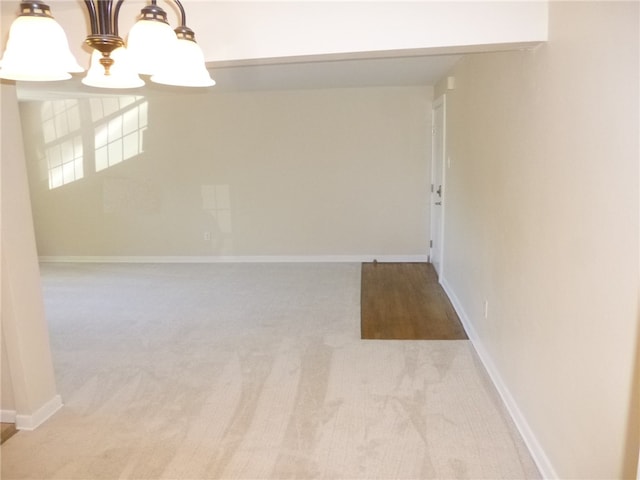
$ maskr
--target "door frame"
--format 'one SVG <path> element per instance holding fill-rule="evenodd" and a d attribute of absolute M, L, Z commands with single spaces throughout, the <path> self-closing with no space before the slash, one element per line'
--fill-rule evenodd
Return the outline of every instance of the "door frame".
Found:
<path fill-rule="evenodd" d="M 432 108 L 431 177 L 430 210 L 430 242 L 429 257 L 431 262 L 435 257 L 439 259 L 438 269 L 436 271 L 439 280 L 443 277 L 444 269 L 444 245 L 446 181 L 447 156 L 446 149 L 446 94 L 442 94 L 433 101 Z M 437 158 L 436 145 L 436 135 L 439 133 L 441 137 L 440 141 L 441 147 L 440 158 Z M 436 191 L 439 184 L 441 187 L 440 206 L 435 206 L 436 198 Z M 441 162 L 440 175 L 436 179 L 437 171 L 437 162 Z M 436 217 L 435 212 L 435 208 L 439 208 L 439 223 Z M 436 110 L 440 108 L 442 112 L 441 116 L 436 115 Z M 436 125 L 437 119 L 441 119 L 441 125 Z M 435 229 L 437 221 L 439 224 Z"/>

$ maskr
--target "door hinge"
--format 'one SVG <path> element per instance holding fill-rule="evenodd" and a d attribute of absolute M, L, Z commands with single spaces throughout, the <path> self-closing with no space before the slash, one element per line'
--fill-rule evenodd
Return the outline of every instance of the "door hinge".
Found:
<path fill-rule="evenodd" d="M 433 248 L 433 240 L 430 240 L 430 248 Z"/>
<path fill-rule="evenodd" d="M 431 193 L 435 192 L 434 191 L 434 184 L 431 184 Z"/>

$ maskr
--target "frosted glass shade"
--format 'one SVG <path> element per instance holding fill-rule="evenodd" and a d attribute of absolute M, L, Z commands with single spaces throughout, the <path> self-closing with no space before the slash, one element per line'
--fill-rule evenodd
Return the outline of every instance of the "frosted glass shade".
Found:
<path fill-rule="evenodd" d="M 100 62 L 102 55 L 98 50 L 93 50 L 91 58 L 91 66 L 86 76 L 82 79 L 82 83 L 89 86 L 101 88 L 112 88 L 116 89 L 129 88 L 137 88 L 143 86 L 144 82 L 138 75 L 131 63 L 127 50 L 123 47 L 119 47 L 113 51 L 110 55 L 114 62 L 110 69 L 110 75 L 106 75 L 104 67 Z"/>
<path fill-rule="evenodd" d="M 169 25 L 163 22 L 155 20 L 138 20 L 131 29 L 128 36 L 127 47 L 134 67 L 139 74 L 152 75 L 161 71 L 163 67 L 169 60 L 168 56 L 173 49 L 177 40 L 176 35 Z"/>
<path fill-rule="evenodd" d="M 15 80 L 38 81 L 48 81 L 63 80 L 71 78 L 70 72 L 80 72 L 85 71 L 77 62 L 70 50 L 65 32 L 59 24 L 51 17 L 29 16 L 19 16 L 11 25 L 6 49 L 2 61 L 2 69 L 0 69 L 0 78 Z"/>
<path fill-rule="evenodd" d="M 215 81 L 211 77 L 205 65 L 204 56 L 201 49 L 196 42 L 186 39 L 178 39 L 168 61 L 164 63 L 163 68 L 159 73 L 151 77 L 151 81 L 162 84 L 191 87 L 206 87 L 215 85 Z"/>

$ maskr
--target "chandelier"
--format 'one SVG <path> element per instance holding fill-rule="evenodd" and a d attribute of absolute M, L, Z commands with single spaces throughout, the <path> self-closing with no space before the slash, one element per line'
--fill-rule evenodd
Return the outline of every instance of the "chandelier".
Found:
<path fill-rule="evenodd" d="M 145 84 L 139 75 L 148 75 L 153 83 L 190 87 L 207 87 L 215 84 L 206 68 L 202 51 L 196 42 L 193 30 L 186 26 L 185 10 L 179 0 L 173 0 L 180 10 L 180 25 L 173 31 L 167 21 L 167 13 L 153 0 L 143 8 L 137 21 L 129 32 L 126 44 L 118 33 L 118 15 L 124 0 L 84 0 L 90 21 L 91 31 L 84 42 L 92 48 L 90 67 L 82 83 L 90 86 L 104 88 L 136 88 Z M 71 53 L 65 32 L 53 17 L 49 6 L 39 0 L 20 2 L 20 14 L 11 25 L 7 45 L 0 64 L 0 78 L 23 81 L 56 81 L 70 79 L 72 74 L 84 71 Z"/>

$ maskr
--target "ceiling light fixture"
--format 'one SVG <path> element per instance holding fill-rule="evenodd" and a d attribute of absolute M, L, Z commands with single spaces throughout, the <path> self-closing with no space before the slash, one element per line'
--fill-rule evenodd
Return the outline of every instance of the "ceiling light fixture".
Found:
<path fill-rule="evenodd" d="M 90 68 L 82 82 L 87 85 L 103 88 L 136 88 L 145 84 L 139 75 L 150 75 L 153 82 L 171 85 L 193 87 L 206 87 L 215 85 L 206 68 L 202 51 L 195 40 L 195 34 L 186 24 L 185 10 L 179 0 L 173 0 L 180 10 L 180 26 L 173 31 L 167 21 L 166 12 L 153 1 L 142 9 L 140 16 L 130 31 L 126 46 L 118 31 L 118 18 L 120 9 L 124 0 L 119 0 L 114 4 L 113 0 L 84 0 L 90 19 L 91 33 L 84 42 L 93 49 Z M 53 81 L 69 79 L 71 74 L 84 71 L 78 64 L 70 50 L 64 29 L 54 20 L 49 6 L 39 0 L 21 1 L 19 17 L 12 23 L 5 52 L 1 61 L 0 78 L 25 81 Z"/>

